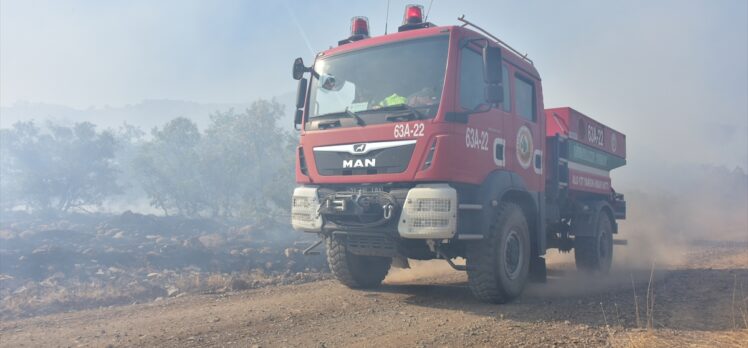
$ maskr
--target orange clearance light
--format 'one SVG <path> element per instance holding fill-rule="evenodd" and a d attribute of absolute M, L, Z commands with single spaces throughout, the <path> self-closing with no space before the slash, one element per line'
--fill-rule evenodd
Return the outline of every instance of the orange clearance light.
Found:
<path fill-rule="evenodd" d="M 358 36 L 369 37 L 369 27 L 368 18 L 362 16 L 352 17 L 351 28 L 351 37 Z"/>
<path fill-rule="evenodd" d="M 410 4 L 406 6 L 406 9 L 403 21 L 403 25 L 414 24 L 418 24 L 423 23 L 423 6 Z"/>

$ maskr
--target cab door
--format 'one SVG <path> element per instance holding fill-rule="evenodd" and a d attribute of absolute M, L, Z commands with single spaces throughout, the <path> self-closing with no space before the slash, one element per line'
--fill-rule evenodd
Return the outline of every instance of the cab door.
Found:
<path fill-rule="evenodd" d="M 507 160 L 509 168 L 521 176 L 529 191 L 536 192 L 542 191 L 544 186 L 544 163 L 545 131 L 542 116 L 542 107 L 540 85 L 539 80 L 513 66 L 509 71 L 509 78 L 512 91 L 512 107 L 506 122 L 508 136 L 507 143 Z"/>
<path fill-rule="evenodd" d="M 459 177 L 465 181 L 479 183 L 492 171 L 506 168 L 506 140 L 509 135 L 505 130 L 510 108 L 509 90 L 505 83 L 508 79 L 506 66 L 503 67 L 504 79 L 504 102 L 498 106 L 490 106 L 486 104 L 485 89 L 487 85 L 484 80 L 482 55 L 479 46 L 467 45 L 460 49 L 460 53 L 457 104 L 462 113 L 470 114 L 464 129 L 465 139 L 465 150 L 460 161 L 467 164 L 457 169 Z"/>

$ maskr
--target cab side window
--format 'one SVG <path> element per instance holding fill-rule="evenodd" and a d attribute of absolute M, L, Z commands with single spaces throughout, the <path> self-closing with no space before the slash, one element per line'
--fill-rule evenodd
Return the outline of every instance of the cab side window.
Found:
<path fill-rule="evenodd" d="M 510 112 L 511 110 L 510 88 L 509 81 L 509 76 L 508 71 L 506 65 L 502 65 L 502 77 L 503 97 L 503 101 L 501 104 L 501 109 L 506 112 Z"/>
<path fill-rule="evenodd" d="M 533 82 L 516 74 L 514 79 L 515 91 L 515 106 L 517 115 L 531 121 L 536 121 L 536 113 L 535 90 Z"/>
<path fill-rule="evenodd" d="M 469 110 L 473 110 L 485 102 L 485 84 L 483 76 L 483 66 L 481 54 L 468 48 L 463 48 L 461 53 L 460 70 L 460 106 L 465 109 Z"/>

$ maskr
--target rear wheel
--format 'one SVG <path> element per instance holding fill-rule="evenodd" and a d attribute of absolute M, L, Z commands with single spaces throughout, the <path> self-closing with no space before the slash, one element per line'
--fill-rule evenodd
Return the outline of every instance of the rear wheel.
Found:
<path fill-rule="evenodd" d="M 613 248 L 612 226 L 610 218 L 605 212 L 601 211 L 598 214 L 596 227 L 594 235 L 587 237 L 575 237 L 574 244 L 576 265 L 577 269 L 586 273 L 597 274 L 607 274 L 611 268 Z"/>
<path fill-rule="evenodd" d="M 373 288 L 379 286 L 389 271 L 392 259 L 388 257 L 366 256 L 353 254 L 346 250 L 346 246 L 345 239 L 336 236 L 326 237 L 327 251 L 327 258 L 330 269 L 338 281 L 351 288 Z"/>
<path fill-rule="evenodd" d="M 469 285 L 474 295 L 481 301 L 493 303 L 504 303 L 520 295 L 527 281 L 530 259 L 530 243 L 528 225 L 522 210 L 518 205 L 511 203 L 502 203 L 499 207 L 497 216 L 486 236 L 488 238 L 478 242 L 469 243 L 467 250 L 467 269 Z"/>

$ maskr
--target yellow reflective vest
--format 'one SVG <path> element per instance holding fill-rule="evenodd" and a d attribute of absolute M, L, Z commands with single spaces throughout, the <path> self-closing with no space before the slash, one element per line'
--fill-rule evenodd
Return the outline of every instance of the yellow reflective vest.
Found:
<path fill-rule="evenodd" d="M 396 105 L 406 104 L 407 102 L 407 98 L 402 96 L 400 96 L 395 93 L 387 97 L 379 103 L 379 105 L 384 107 Z"/>

